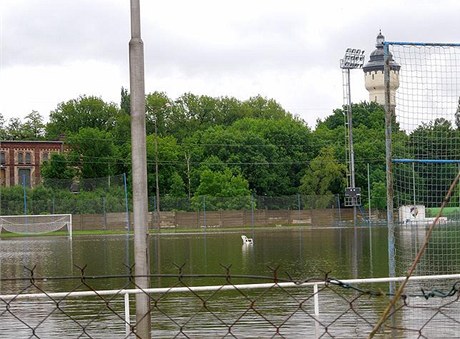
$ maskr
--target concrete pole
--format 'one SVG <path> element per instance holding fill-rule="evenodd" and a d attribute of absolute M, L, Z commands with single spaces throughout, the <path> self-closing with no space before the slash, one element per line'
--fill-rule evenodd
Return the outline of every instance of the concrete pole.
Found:
<path fill-rule="evenodd" d="M 130 82 L 131 104 L 131 124 L 132 158 L 133 199 L 135 273 L 135 282 L 138 288 L 150 288 L 150 273 L 148 219 L 147 167 L 146 154 L 145 100 L 144 65 L 144 52 L 140 29 L 140 7 L 139 0 L 131 0 L 131 39 L 129 43 Z M 136 294 L 136 337 L 144 339 L 151 339 L 150 299 L 147 294 Z"/>

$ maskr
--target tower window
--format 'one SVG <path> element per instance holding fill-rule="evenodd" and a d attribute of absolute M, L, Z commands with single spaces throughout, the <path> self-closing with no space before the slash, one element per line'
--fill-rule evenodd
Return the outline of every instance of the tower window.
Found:
<path fill-rule="evenodd" d="M 374 80 L 374 74 L 372 74 L 372 80 Z"/>

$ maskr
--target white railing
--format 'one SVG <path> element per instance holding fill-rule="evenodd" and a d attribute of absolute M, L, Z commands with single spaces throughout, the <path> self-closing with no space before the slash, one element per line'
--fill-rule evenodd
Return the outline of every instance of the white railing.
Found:
<path fill-rule="evenodd" d="M 74 298 L 91 296 L 122 295 L 124 298 L 124 312 L 127 334 L 131 333 L 130 322 L 130 303 L 129 296 L 142 293 L 154 294 L 190 292 L 217 291 L 240 290 L 263 289 L 267 289 L 275 287 L 286 288 L 300 288 L 313 287 L 314 313 L 317 318 L 320 314 L 320 305 L 318 288 L 330 282 L 326 281 L 311 281 L 313 282 L 297 283 L 291 282 L 269 283 L 226 285 L 203 286 L 187 287 L 161 288 L 137 289 L 106 290 L 44 293 L 24 294 L 12 294 L 0 295 L 0 300 L 7 302 L 11 300 L 27 299 Z M 331 280 L 347 285 L 354 285 L 374 283 L 381 283 L 400 282 L 404 281 L 407 277 L 385 277 L 383 278 L 351 279 L 341 280 Z M 451 274 L 449 275 L 439 275 L 413 276 L 408 279 L 411 281 L 424 281 L 437 280 L 460 279 L 460 274 Z"/>

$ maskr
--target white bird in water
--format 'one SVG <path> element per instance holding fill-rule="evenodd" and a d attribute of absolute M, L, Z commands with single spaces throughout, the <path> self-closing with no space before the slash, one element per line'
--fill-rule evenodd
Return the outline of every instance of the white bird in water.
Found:
<path fill-rule="evenodd" d="M 249 244 L 253 245 L 251 244 L 253 244 L 253 239 L 251 238 L 246 237 L 248 236 L 242 235 L 241 236 L 244 246 L 246 244 L 250 245 Z"/>

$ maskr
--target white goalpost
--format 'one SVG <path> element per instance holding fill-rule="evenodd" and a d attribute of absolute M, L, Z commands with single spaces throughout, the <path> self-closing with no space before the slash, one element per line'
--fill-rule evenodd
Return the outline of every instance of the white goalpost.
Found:
<path fill-rule="evenodd" d="M 8 232 L 25 235 L 36 235 L 50 233 L 63 229 L 67 229 L 70 239 L 72 239 L 72 214 L 51 214 L 47 215 L 12 215 L 0 216 L 0 233 L 4 230 Z"/>

